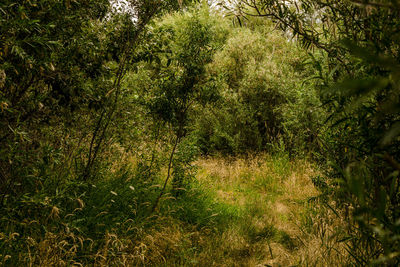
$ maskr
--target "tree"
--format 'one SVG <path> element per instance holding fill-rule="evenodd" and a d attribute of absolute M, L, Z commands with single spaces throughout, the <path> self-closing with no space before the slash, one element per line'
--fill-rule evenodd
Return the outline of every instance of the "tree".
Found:
<path fill-rule="evenodd" d="M 168 162 L 168 173 L 159 196 L 151 209 L 155 210 L 171 176 L 172 169 L 174 169 L 174 188 L 182 186 L 184 176 L 179 169 L 182 162 L 173 160 L 180 143 L 190 130 L 188 129 L 190 117 L 193 107 L 199 103 L 206 103 L 211 100 L 213 94 L 210 90 L 206 74 L 206 65 L 211 62 L 213 55 L 221 44 L 226 33 L 209 11 L 208 5 L 204 4 L 200 9 L 193 9 L 189 12 L 171 15 L 158 22 L 149 33 L 151 37 L 150 45 L 146 45 L 143 52 L 149 60 L 148 67 L 151 71 L 150 75 L 152 79 L 151 90 L 143 89 L 146 105 L 153 118 L 160 123 L 168 125 L 172 131 L 174 138 Z"/>
<path fill-rule="evenodd" d="M 316 134 L 316 127 L 305 126 L 310 121 L 316 121 L 317 113 L 311 114 L 319 102 L 315 92 L 301 85 L 301 80 L 311 73 L 309 68 L 303 66 L 302 62 L 305 55 L 295 44 L 287 41 L 282 32 L 274 29 L 272 24 L 253 19 L 244 28 L 232 28 L 230 37 L 222 50 L 215 55 L 213 62 L 208 68 L 209 76 L 217 80 L 217 84 L 222 96 L 215 106 L 200 112 L 197 126 L 200 144 L 204 152 L 242 153 L 260 151 L 272 151 L 277 142 L 283 141 L 287 149 L 292 152 L 295 150 L 300 151 L 300 147 L 304 148 L 306 141 L 311 136 Z M 301 101 L 307 101 L 308 106 L 300 105 Z"/>
<path fill-rule="evenodd" d="M 62 146 L 60 141 L 66 136 L 65 132 L 60 134 L 58 130 L 63 123 L 74 124 L 70 114 L 77 115 L 92 103 L 106 86 L 98 88 L 96 83 L 100 79 L 109 78 L 111 74 L 103 65 L 106 48 L 100 44 L 104 36 L 99 32 L 101 21 L 108 11 L 109 1 L 90 1 L 86 3 L 50 1 L 35 2 L 25 1 L 16 3 L 15 1 L 3 1 L 0 5 L 2 15 L 0 19 L 1 28 L 0 61 L 0 69 L 4 77 L 0 95 L 0 100 L 2 108 L 0 116 L 0 125 L 4 131 L 0 134 L 1 166 L 0 190 L 4 196 L 8 194 L 14 194 L 16 189 L 14 185 L 26 181 L 31 176 L 36 164 L 46 157 L 45 152 L 41 150 L 49 144 L 56 149 Z"/>

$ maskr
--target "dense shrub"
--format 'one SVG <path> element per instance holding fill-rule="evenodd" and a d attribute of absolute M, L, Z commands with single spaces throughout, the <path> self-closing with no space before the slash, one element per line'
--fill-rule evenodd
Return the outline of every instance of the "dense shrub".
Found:
<path fill-rule="evenodd" d="M 267 23 L 256 26 L 253 30 L 246 28 L 232 29 L 231 35 L 223 49 L 215 55 L 213 63 L 208 67 L 210 76 L 214 78 L 220 89 L 220 101 L 199 113 L 197 129 L 201 147 L 205 153 L 220 151 L 227 153 L 241 153 L 251 151 L 272 151 L 273 146 L 281 140 L 289 151 L 303 152 L 313 140 L 318 133 L 318 125 L 321 114 L 318 114 L 317 108 L 320 104 L 314 89 L 310 85 L 301 84 L 307 74 L 313 73 L 303 61 L 305 55 L 297 48 L 295 44 L 289 41 L 279 32 L 273 29 L 271 25 Z"/>

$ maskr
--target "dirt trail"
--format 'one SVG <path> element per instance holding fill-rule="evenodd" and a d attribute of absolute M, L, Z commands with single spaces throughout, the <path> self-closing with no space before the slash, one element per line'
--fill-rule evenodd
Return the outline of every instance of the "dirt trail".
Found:
<path fill-rule="evenodd" d="M 324 265 L 320 260 L 315 260 L 320 252 L 321 241 L 313 233 L 312 216 L 308 201 L 312 197 L 316 197 L 318 193 L 311 181 L 311 177 L 316 174 L 311 165 L 305 161 L 292 162 L 286 159 L 275 159 L 267 157 L 248 160 L 238 159 L 230 162 L 224 159 L 202 160 L 198 162 L 200 169 L 198 180 L 211 191 L 215 191 L 218 201 L 238 208 L 240 214 L 243 219 L 230 225 L 225 236 L 229 244 L 223 244 L 224 256 L 232 258 L 226 262 L 233 262 L 238 266 L 281 266 L 300 265 L 312 263 L 317 266 Z"/>

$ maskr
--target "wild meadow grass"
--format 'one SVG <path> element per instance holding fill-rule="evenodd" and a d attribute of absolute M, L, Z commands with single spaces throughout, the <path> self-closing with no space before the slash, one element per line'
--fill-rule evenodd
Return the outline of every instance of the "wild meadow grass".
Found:
<path fill-rule="evenodd" d="M 218 157 L 197 159 L 198 172 L 190 186 L 177 197 L 167 192 L 161 199 L 159 208 L 152 214 L 151 205 L 159 192 L 162 179 L 158 178 L 143 180 L 139 172 L 122 170 L 113 172 L 113 176 L 89 186 L 73 182 L 60 186 L 58 193 L 51 193 L 42 188 L 41 194 L 23 197 L 14 203 L 19 205 L 21 209 L 11 209 L 1 217 L 0 245 L 1 263 L 6 266 L 80 266 L 264 266 L 334 266 L 344 264 L 346 254 L 341 247 L 335 234 L 340 227 L 340 220 L 333 213 L 312 201 L 319 194 L 310 179 L 318 174 L 312 165 L 305 160 L 290 160 L 285 156 L 262 155 L 251 158 L 228 158 Z"/>
<path fill-rule="evenodd" d="M 307 160 L 291 160 L 285 155 L 274 156 L 263 155 L 255 157 L 231 158 L 216 157 L 197 160 L 198 171 L 195 183 L 178 200 L 166 196 L 162 204 L 163 209 L 177 205 L 174 211 L 170 210 L 170 227 L 176 232 L 165 234 L 161 231 L 157 232 L 167 240 L 173 236 L 178 243 L 173 246 L 174 254 L 164 258 L 154 258 L 149 254 L 150 263 L 154 265 L 176 266 L 336 266 L 345 264 L 347 254 L 339 242 L 340 236 L 335 235 L 340 232 L 341 221 L 334 213 L 315 202 L 319 193 L 310 179 L 319 173 Z M 159 248 L 168 246 L 159 244 Z"/>
<path fill-rule="evenodd" d="M 319 223 L 314 220 L 319 211 L 314 210 L 309 200 L 319 195 L 310 178 L 317 174 L 312 165 L 304 160 L 290 161 L 288 157 L 263 155 L 253 158 L 240 158 L 228 160 L 222 158 L 202 159 L 198 161 L 200 168 L 198 179 L 202 187 L 215 194 L 215 201 L 235 207 L 238 211 L 238 216 L 229 223 L 224 230 L 216 233 L 212 238 L 214 243 L 218 242 L 216 248 L 203 255 L 198 261 L 205 265 L 210 264 L 222 266 L 267 266 L 314 265 L 319 266 L 334 265 L 338 263 L 337 255 L 326 256 L 323 238 L 328 238 L 328 235 L 333 234 L 334 229 L 326 229 L 326 236 L 322 238 L 314 233 L 314 227 Z"/>

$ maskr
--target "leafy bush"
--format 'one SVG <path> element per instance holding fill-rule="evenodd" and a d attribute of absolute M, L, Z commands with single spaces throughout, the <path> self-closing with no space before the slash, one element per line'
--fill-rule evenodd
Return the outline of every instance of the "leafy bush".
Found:
<path fill-rule="evenodd" d="M 320 119 L 316 111 L 319 104 L 315 91 L 301 85 L 302 78 L 308 70 L 302 62 L 301 53 L 294 44 L 290 43 L 278 32 L 273 30 L 271 25 L 265 24 L 253 30 L 245 28 L 233 29 L 231 35 L 223 49 L 215 55 L 213 63 L 209 67 L 209 75 L 215 78 L 221 91 L 220 102 L 199 114 L 197 125 L 200 145 L 204 153 L 219 151 L 227 153 L 242 153 L 248 151 L 255 151 L 272 150 L 272 146 L 281 139 L 285 141 L 287 150 L 300 152 L 307 148 L 307 144 L 313 142 L 313 136 L 317 135 L 317 127 L 312 124 Z"/>

